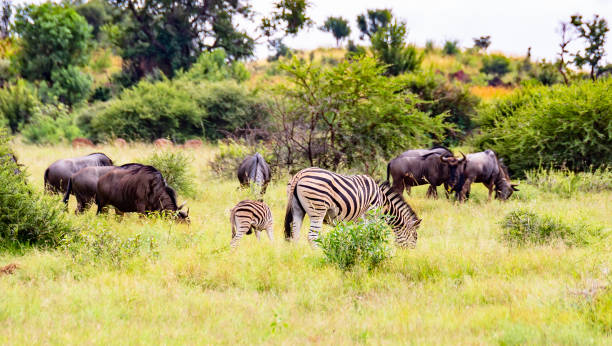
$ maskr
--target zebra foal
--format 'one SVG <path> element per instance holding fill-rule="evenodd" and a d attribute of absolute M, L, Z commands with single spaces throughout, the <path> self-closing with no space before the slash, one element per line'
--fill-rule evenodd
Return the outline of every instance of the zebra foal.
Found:
<path fill-rule="evenodd" d="M 285 218 L 284 228 L 285 238 L 295 240 L 299 239 L 299 234 L 305 213 L 310 217 L 309 241 L 312 242 L 317 239 L 323 223 L 331 223 L 335 221 L 351 221 L 363 216 L 368 209 L 375 208 L 382 208 L 383 212 L 391 217 L 388 222 L 395 234 L 397 245 L 404 247 L 416 247 L 417 235 L 417 229 L 421 221 L 416 214 L 400 195 L 392 190 L 388 182 L 384 182 L 379 185 L 370 176 L 364 175 L 345 176 L 315 167 L 302 170 L 293 176 L 288 185 L 288 201 Z"/>
<path fill-rule="evenodd" d="M 273 240 L 273 220 L 271 210 L 263 201 L 244 200 L 240 202 L 231 210 L 230 221 L 232 228 L 232 238 L 230 244 L 232 248 L 236 247 L 241 238 L 246 234 L 250 234 L 254 231 L 259 241 L 260 237 L 260 232 L 265 229 L 270 240 Z"/>

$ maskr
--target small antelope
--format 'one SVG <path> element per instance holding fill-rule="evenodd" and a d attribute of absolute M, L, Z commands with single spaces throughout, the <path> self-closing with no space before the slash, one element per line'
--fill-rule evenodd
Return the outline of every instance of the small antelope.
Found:
<path fill-rule="evenodd" d="M 259 241 L 260 237 L 260 232 L 265 229 L 270 240 L 273 240 L 273 222 L 271 210 L 263 201 L 243 200 L 236 205 L 231 211 L 230 220 L 232 227 L 232 238 L 230 244 L 231 248 L 235 248 L 242 237 L 246 234 L 250 234 L 254 231 Z"/>

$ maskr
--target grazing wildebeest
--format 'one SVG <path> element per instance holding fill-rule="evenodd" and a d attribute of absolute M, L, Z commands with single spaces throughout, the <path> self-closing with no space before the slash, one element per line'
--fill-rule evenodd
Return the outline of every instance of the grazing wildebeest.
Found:
<path fill-rule="evenodd" d="M 96 194 L 98 181 L 100 177 L 112 170 L 116 166 L 89 166 L 91 167 L 86 167 L 80 170 L 69 179 L 63 202 L 67 204 L 71 193 L 75 195 L 77 203 L 76 213 L 81 213 L 86 207 L 94 202 Z"/>
<path fill-rule="evenodd" d="M 488 199 L 491 200 L 491 196 L 494 190 L 496 199 L 506 200 L 511 196 L 514 191 L 520 191 L 515 187 L 519 185 L 511 183 L 507 169 L 500 161 L 497 157 L 494 151 L 489 149 L 483 152 L 468 154 L 466 160 L 457 168 L 458 181 L 454 189 L 458 200 L 465 201 L 469 196 L 471 184 L 481 182 L 488 188 L 489 192 Z"/>
<path fill-rule="evenodd" d="M 301 170 L 292 177 L 287 187 L 288 203 L 286 209 L 284 228 L 286 240 L 297 240 L 304 216 L 308 215 L 310 219 L 310 229 L 307 237 L 311 243 L 316 240 L 324 222 L 331 223 L 338 221 L 351 221 L 362 217 L 370 208 L 381 208 L 385 214 L 391 216 L 387 221 L 395 233 L 397 244 L 402 247 L 415 247 L 417 240 L 417 229 L 421 221 L 416 214 L 400 195 L 393 191 L 388 182 L 378 184 L 368 175 L 357 175 L 349 176 L 337 174 L 320 168 L 313 167 Z"/>
<path fill-rule="evenodd" d="M 67 188 L 68 182 L 71 176 L 82 168 L 92 166 L 112 166 L 113 162 L 109 157 L 102 153 L 93 153 L 86 156 L 79 157 L 68 159 L 62 159 L 54 162 L 45 170 L 44 177 L 44 185 L 46 190 L 55 193 L 65 193 Z"/>
<path fill-rule="evenodd" d="M 435 146 L 429 149 L 411 149 L 403 152 L 397 157 L 401 156 L 405 156 L 418 157 L 423 156 L 429 154 L 436 153 L 440 155 L 447 156 L 453 156 L 453 154 L 448 148 L 441 146 Z"/>
<path fill-rule="evenodd" d="M 151 212 L 168 210 L 176 213 L 179 220 L 188 221 L 188 212 L 180 211 L 184 205 L 178 206 L 176 199 L 176 192 L 166 182 L 162 175 L 156 168 L 146 165 L 133 163 L 115 167 L 107 173 L 99 178 L 95 198 L 97 206 L 97 213 L 101 212 L 103 207 L 110 204 L 121 213 L 128 212 L 136 212 L 145 214 Z"/>
<path fill-rule="evenodd" d="M 78 137 L 80 138 L 75 138 L 72 142 L 72 144 L 73 148 L 86 147 L 93 147 L 95 146 L 92 141 L 86 138 Z"/>
<path fill-rule="evenodd" d="M 273 240 L 273 220 L 271 210 L 263 201 L 243 200 L 236 205 L 231 211 L 230 217 L 230 221 L 232 229 L 232 238 L 230 243 L 231 247 L 236 247 L 241 238 L 246 234 L 250 234 L 254 231 L 259 241 L 260 237 L 261 230 L 266 230 L 269 239 Z"/>
<path fill-rule="evenodd" d="M 242 186 L 248 186 L 251 182 L 261 186 L 261 194 L 263 195 L 270 180 L 270 169 L 268 165 L 260 154 L 258 153 L 246 157 L 240 165 L 237 171 L 238 178 Z"/>
<path fill-rule="evenodd" d="M 391 160 L 387 166 L 387 181 L 390 177 L 394 178 L 392 187 L 395 192 L 401 195 L 405 188 L 410 195 L 410 187 L 419 185 L 430 184 L 426 196 L 429 197 L 437 198 L 437 187 L 444 184 L 446 193 L 448 194 L 449 186 L 454 186 L 456 183 L 456 175 L 455 171 L 459 165 L 466 158 L 458 159 L 451 154 L 439 154 L 435 151 L 421 156 L 399 156 Z"/>
<path fill-rule="evenodd" d="M 173 142 L 167 139 L 161 138 L 157 139 L 154 142 L 155 147 L 160 148 L 172 147 L 174 146 Z"/>

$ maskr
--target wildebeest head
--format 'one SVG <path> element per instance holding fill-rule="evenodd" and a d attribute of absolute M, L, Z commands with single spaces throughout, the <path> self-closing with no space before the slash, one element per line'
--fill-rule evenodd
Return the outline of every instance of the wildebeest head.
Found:
<path fill-rule="evenodd" d="M 177 220 L 181 222 L 190 223 L 189 214 L 189 209 L 185 210 L 183 210 L 183 209 L 187 202 L 183 202 L 181 205 L 177 206 L 176 203 L 176 192 L 170 186 L 166 186 L 166 190 L 168 194 L 171 198 L 173 204 L 176 209 L 172 208 L 171 208 L 176 214 Z"/>
<path fill-rule="evenodd" d="M 507 167 L 503 164 L 502 159 L 499 159 L 498 162 L 500 170 L 500 179 L 496 180 L 495 191 L 495 199 L 506 200 L 510 198 L 514 191 L 520 191 L 515 187 L 519 185 L 511 183 L 510 178 Z"/>
<path fill-rule="evenodd" d="M 456 158 L 455 156 L 445 155 L 440 156 L 441 162 L 447 165 L 449 169 L 448 189 L 453 190 L 459 183 L 462 168 L 466 162 L 466 158 L 465 154 L 461 153 L 462 158 Z"/>

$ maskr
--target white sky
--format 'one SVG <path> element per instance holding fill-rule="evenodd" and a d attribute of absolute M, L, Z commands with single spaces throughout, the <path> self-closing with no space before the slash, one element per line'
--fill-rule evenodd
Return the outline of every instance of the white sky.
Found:
<path fill-rule="evenodd" d="M 318 28 L 328 16 L 341 16 L 349 20 L 352 28 L 351 38 L 358 42 L 358 30 L 356 24 L 356 16 L 372 8 L 391 8 L 395 16 L 405 21 L 409 30 L 408 41 L 423 47 L 427 39 L 434 40 L 439 47 L 447 39 L 457 39 L 462 47 L 469 47 L 473 45 L 472 38 L 484 35 L 492 35 L 489 51 L 501 51 L 507 54 L 524 56 L 528 47 L 532 46 L 532 58 L 553 60 L 558 50 L 559 37 L 558 30 L 560 21 L 568 21 L 572 14 L 579 13 L 590 20 L 595 13 L 604 17 L 612 28 L 612 0 L 435 0 L 376 0 L 308 0 L 313 4 L 308 13 L 315 23 L 310 29 L 302 31 L 295 37 L 289 37 L 284 41 L 289 47 L 297 49 L 307 49 L 336 46 L 332 34 L 321 32 Z M 273 0 L 250 0 L 254 10 L 265 15 L 271 12 Z M 605 58 L 608 62 L 612 62 L 612 32 L 608 32 L 606 47 L 608 54 Z M 257 56 L 261 58 L 269 54 L 265 45 L 261 43 L 257 49 Z M 14 3 L 40 3 L 42 0 L 18 0 Z"/>
<path fill-rule="evenodd" d="M 405 21 L 409 30 L 408 40 L 422 47 L 428 39 L 434 40 L 439 47 L 447 39 L 458 39 L 462 47 L 470 47 L 474 44 L 472 38 L 490 34 L 492 43 L 489 50 L 502 52 L 513 55 L 525 55 L 528 47 L 532 46 L 532 57 L 553 59 L 558 51 L 559 36 L 558 29 L 560 21 L 569 21 L 571 14 L 579 13 L 589 20 L 595 13 L 605 18 L 612 28 L 612 0 L 444 0 L 382 0 L 378 1 L 354 0 L 310 0 L 313 5 L 308 12 L 316 25 L 308 30 L 299 33 L 297 37 L 286 39 L 286 43 L 290 48 L 305 49 L 336 46 L 332 34 L 321 32 L 318 28 L 328 16 L 341 16 L 349 20 L 352 31 L 351 38 L 357 42 L 359 36 L 356 21 L 356 16 L 372 8 L 390 8 L 395 16 Z M 253 9 L 263 14 L 270 13 L 272 0 L 252 0 Z M 608 32 L 606 46 L 606 61 L 612 61 L 612 32 Z M 257 55 L 261 57 L 267 55 L 265 47 L 259 47 Z"/>

